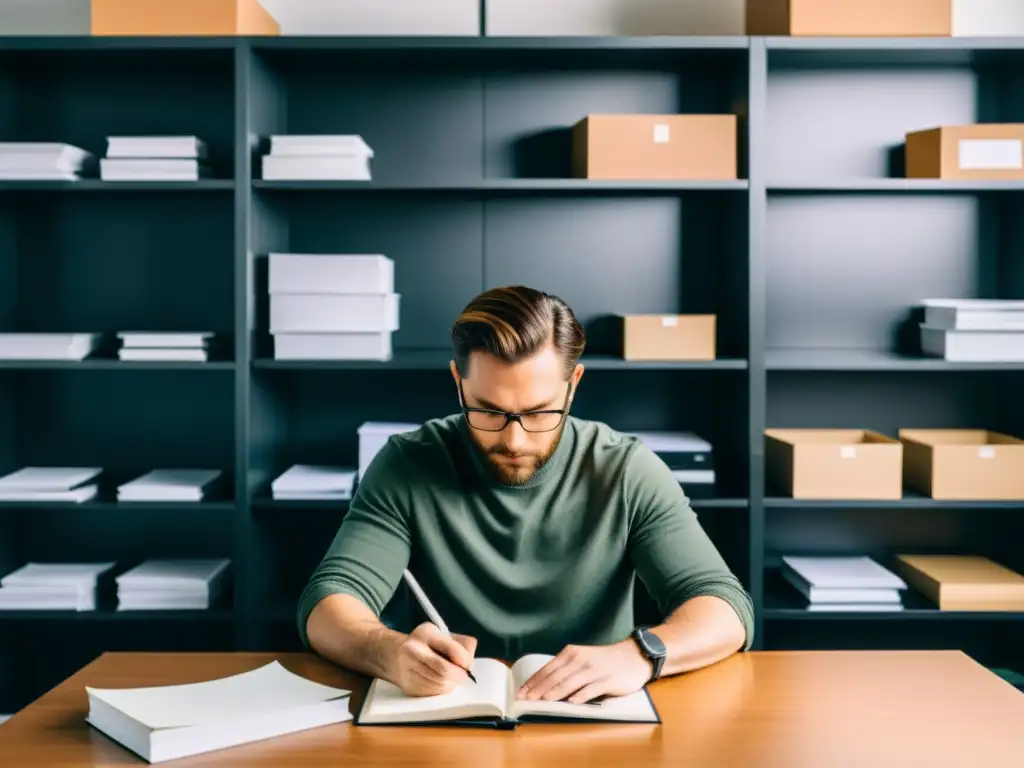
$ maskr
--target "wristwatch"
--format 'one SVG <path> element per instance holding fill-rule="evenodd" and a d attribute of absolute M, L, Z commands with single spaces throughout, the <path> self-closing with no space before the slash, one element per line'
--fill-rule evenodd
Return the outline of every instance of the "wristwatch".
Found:
<path fill-rule="evenodd" d="M 641 652 L 653 665 L 653 672 L 650 680 L 656 680 L 660 676 L 667 653 L 665 645 L 657 636 L 647 629 L 638 628 L 633 631 L 631 636 L 637 644 Z"/>

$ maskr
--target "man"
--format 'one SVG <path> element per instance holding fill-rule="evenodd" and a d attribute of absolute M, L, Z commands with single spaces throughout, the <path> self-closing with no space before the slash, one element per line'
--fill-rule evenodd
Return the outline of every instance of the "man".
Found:
<path fill-rule="evenodd" d="M 298 609 L 299 634 L 310 649 L 342 666 L 395 683 L 410 696 L 444 693 L 465 682 L 474 654 L 513 660 L 529 652 L 556 656 L 517 691 L 524 698 L 579 702 L 637 691 L 654 678 L 704 667 L 750 647 L 753 621 L 751 600 L 701 528 L 682 490 L 664 463 L 643 444 L 604 425 L 568 415 L 582 375 L 583 332 L 571 310 L 556 297 L 525 287 L 505 287 L 484 292 L 468 305 L 454 324 L 451 371 L 462 411 L 390 439 L 363 476 L 334 541 L 303 592 Z M 385 627 L 378 616 L 400 585 L 407 566 L 455 636 L 446 637 L 431 623 L 421 623 L 409 635 Z M 648 629 L 635 628 L 632 599 L 637 575 L 659 607 L 665 621 Z"/>

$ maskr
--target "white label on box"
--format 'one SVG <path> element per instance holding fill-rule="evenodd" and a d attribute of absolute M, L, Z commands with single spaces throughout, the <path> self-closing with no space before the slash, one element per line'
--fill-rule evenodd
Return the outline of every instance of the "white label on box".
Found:
<path fill-rule="evenodd" d="M 979 449 L 979 455 L 978 453 L 980 459 L 990 459 L 995 458 L 995 448 L 992 446 L 984 446 Z"/>
<path fill-rule="evenodd" d="M 654 143 L 668 143 L 670 140 L 670 126 L 667 124 L 654 124 Z"/>
<path fill-rule="evenodd" d="M 840 454 L 842 458 L 847 459 L 852 459 L 856 458 L 856 448 L 852 446 L 841 446 L 840 450 Z"/>
<path fill-rule="evenodd" d="M 1020 139 L 961 139 L 959 143 L 959 169 L 964 170 L 1018 170 L 1024 168 L 1024 145 Z"/>
<path fill-rule="evenodd" d="M 676 327 L 678 323 L 678 318 L 670 316 L 667 316 L 662 318 L 661 322 L 663 327 Z"/>

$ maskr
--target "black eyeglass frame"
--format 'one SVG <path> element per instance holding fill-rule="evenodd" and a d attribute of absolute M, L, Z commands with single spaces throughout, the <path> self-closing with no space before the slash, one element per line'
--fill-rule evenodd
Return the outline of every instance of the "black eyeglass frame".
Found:
<path fill-rule="evenodd" d="M 491 432 L 501 432 L 513 421 L 518 422 L 524 431 L 534 434 L 541 434 L 558 429 L 563 423 L 569 411 L 569 404 L 572 391 L 572 382 L 568 382 L 564 405 L 562 409 L 552 409 L 536 410 L 516 413 L 503 411 L 494 409 L 469 407 L 465 405 L 465 398 L 461 380 L 459 386 L 460 404 L 467 426 L 478 431 Z M 539 430 L 531 430 L 522 422 L 522 417 L 542 414 L 558 414 L 560 418 L 558 422 L 549 429 Z M 505 418 L 500 428 L 492 429 L 486 429 L 474 426 L 470 422 L 470 414 L 474 412 L 493 415 L 500 415 Z"/>

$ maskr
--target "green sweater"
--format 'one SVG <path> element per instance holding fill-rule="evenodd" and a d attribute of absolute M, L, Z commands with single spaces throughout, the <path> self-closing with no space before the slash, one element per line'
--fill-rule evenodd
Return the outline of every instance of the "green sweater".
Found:
<path fill-rule="evenodd" d="M 460 414 L 428 422 L 416 431 L 394 436 L 376 456 L 358 486 L 338 533 L 300 596 L 297 619 L 300 635 L 307 648 L 306 621 L 315 604 L 337 592 L 356 596 L 379 615 L 403 583 L 403 569 L 410 568 L 452 632 L 476 636 L 477 655 L 513 659 L 527 653 L 557 653 L 567 644 L 605 645 L 626 639 L 634 627 L 634 593 L 637 575 L 664 616 L 689 599 L 706 594 L 721 597 L 734 608 L 746 628 L 746 650 L 753 640 L 753 612 L 750 598 L 701 527 L 683 491 L 664 463 L 637 439 L 618 433 L 602 423 L 570 418 L 554 454 L 525 486 L 506 487 L 489 478 Z"/>

